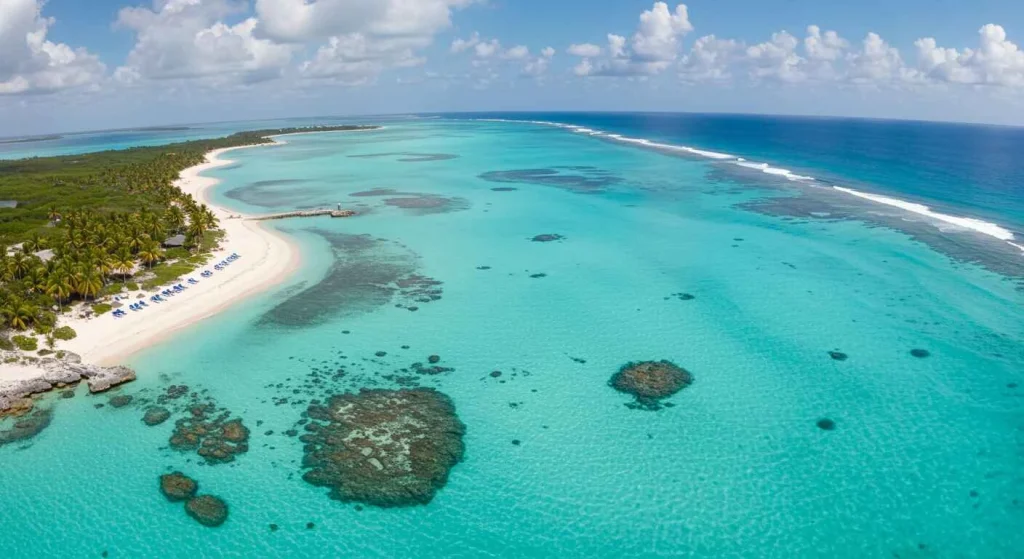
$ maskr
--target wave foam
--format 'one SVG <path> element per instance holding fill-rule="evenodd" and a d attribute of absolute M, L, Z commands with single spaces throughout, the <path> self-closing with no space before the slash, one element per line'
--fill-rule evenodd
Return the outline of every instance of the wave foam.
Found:
<path fill-rule="evenodd" d="M 478 119 L 495 122 L 525 123 L 556 127 L 596 137 L 600 137 L 622 143 L 638 145 L 659 150 L 680 152 L 720 161 L 729 161 L 738 166 L 799 182 L 819 182 L 815 177 L 796 174 L 787 169 L 774 167 L 766 163 L 755 163 L 734 155 L 698 149 L 687 146 L 661 143 L 641 138 L 636 138 L 594 130 L 586 127 L 562 123 L 535 120 L 531 121 L 507 119 Z M 1015 239 L 1014 233 L 997 224 L 974 218 L 950 215 L 934 211 L 928 206 L 896 198 L 863 192 L 854 189 L 838 186 L 832 186 L 835 190 L 881 204 L 899 208 L 917 214 L 963 229 L 972 230 L 1005 241 L 1024 252 L 1024 245 L 1011 242 Z"/>
<path fill-rule="evenodd" d="M 926 205 L 907 201 L 896 198 L 862 192 L 854 189 L 838 186 L 833 186 L 834 189 L 863 199 L 890 206 L 896 207 L 946 223 L 972 230 L 1005 241 L 1011 241 L 1016 238 L 1012 232 L 996 224 L 973 218 L 950 215 L 936 212 Z"/>
<path fill-rule="evenodd" d="M 815 181 L 815 177 L 799 175 L 787 169 L 773 167 L 765 163 L 751 163 L 740 158 L 735 161 L 734 164 L 741 167 L 758 170 L 770 175 L 780 176 L 792 181 Z"/>

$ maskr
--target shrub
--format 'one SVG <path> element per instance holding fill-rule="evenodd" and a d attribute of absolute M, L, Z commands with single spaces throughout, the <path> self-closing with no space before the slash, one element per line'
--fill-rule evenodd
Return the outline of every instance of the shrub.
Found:
<path fill-rule="evenodd" d="M 77 337 L 77 334 L 74 329 L 69 326 L 63 326 L 54 330 L 53 337 L 59 340 L 68 341 L 73 339 Z"/>
<path fill-rule="evenodd" d="M 48 349 L 41 349 L 36 353 L 41 356 L 46 356 L 50 355 L 54 353 L 52 350 Z"/>
<path fill-rule="evenodd" d="M 138 283 L 130 282 L 129 281 L 126 285 L 127 289 L 131 291 L 136 291 L 140 288 Z"/>
<path fill-rule="evenodd" d="M 0 336 L 0 350 L 9 351 L 13 351 L 15 348 L 15 346 L 11 340 L 5 335 Z"/>
<path fill-rule="evenodd" d="M 93 304 L 92 309 L 96 316 L 99 316 L 105 313 L 109 312 L 114 308 L 109 304 L 103 303 Z"/>
<path fill-rule="evenodd" d="M 23 351 L 36 351 L 38 348 L 38 341 L 35 337 L 31 337 L 22 335 L 16 335 L 11 340 L 14 344 L 16 346 Z"/>

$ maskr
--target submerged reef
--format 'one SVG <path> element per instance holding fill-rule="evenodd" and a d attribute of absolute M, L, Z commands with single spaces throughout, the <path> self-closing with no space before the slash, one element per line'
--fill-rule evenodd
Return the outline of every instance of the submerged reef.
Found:
<path fill-rule="evenodd" d="M 610 380 L 609 385 L 618 391 L 630 394 L 636 398 L 635 402 L 626 405 L 635 409 L 657 410 L 662 408 L 660 401 L 674 394 L 693 383 L 693 378 L 690 372 L 667 360 L 661 361 L 633 362 L 625 364 Z"/>
<path fill-rule="evenodd" d="M 202 495 L 192 498 L 186 503 L 185 507 L 187 514 L 204 526 L 211 527 L 218 527 L 226 521 L 228 514 L 228 508 L 226 503 L 220 498 L 210 495 Z"/>
<path fill-rule="evenodd" d="M 177 471 L 170 474 L 160 475 L 160 488 L 162 493 L 169 501 L 174 502 L 183 501 L 194 496 L 198 488 L 198 483 L 181 472 Z"/>
<path fill-rule="evenodd" d="M 249 429 L 243 425 L 241 419 L 229 419 L 231 415 L 228 410 L 219 410 L 211 403 L 192 406 L 190 416 L 178 420 L 169 441 L 171 448 L 182 451 L 194 450 L 210 464 L 233 462 L 237 454 L 248 452 Z"/>
<path fill-rule="evenodd" d="M 0 447 L 8 444 L 25 441 L 34 437 L 48 427 L 52 419 L 52 411 L 49 409 L 37 409 L 26 415 L 18 418 L 0 419 Z M 11 424 L 8 427 L 3 426 L 5 421 Z"/>
<path fill-rule="evenodd" d="M 260 326 L 306 327 L 318 325 L 337 316 L 352 316 L 374 311 L 390 302 L 411 311 L 420 309 L 420 305 L 441 299 L 443 290 L 441 282 L 417 273 L 420 262 L 418 255 L 398 243 L 365 235 L 352 235 L 315 229 L 311 231 L 320 235 L 330 244 L 334 255 L 334 261 L 324 278 L 317 283 L 292 295 L 267 312 L 260 320 Z"/>
<path fill-rule="evenodd" d="M 581 194 L 601 194 L 609 188 L 622 183 L 623 179 L 612 172 L 589 166 L 560 166 L 551 168 L 521 169 L 485 172 L 478 177 L 489 182 L 502 183 L 536 184 L 554 187 Z"/>
<path fill-rule="evenodd" d="M 563 240 L 565 238 L 559 234 L 541 234 L 533 237 L 532 240 L 534 242 L 551 242 Z"/>
<path fill-rule="evenodd" d="M 427 504 L 446 483 L 450 469 L 462 459 L 464 451 L 463 436 L 466 428 L 456 415 L 454 403 L 445 395 L 430 388 L 393 390 L 364 389 L 357 393 L 345 393 L 330 397 L 324 405 L 310 405 L 306 413 L 312 421 L 305 425 L 306 434 L 299 438 L 304 444 L 303 479 L 312 485 L 330 488 L 329 497 L 345 502 L 356 501 L 381 507 L 395 507 Z"/>

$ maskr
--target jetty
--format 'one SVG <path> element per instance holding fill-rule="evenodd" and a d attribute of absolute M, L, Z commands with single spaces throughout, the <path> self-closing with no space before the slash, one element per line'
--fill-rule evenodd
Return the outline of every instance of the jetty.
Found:
<path fill-rule="evenodd" d="M 303 210 L 251 217 L 248 219 L 257 221 L 282 219 L 291 218 L 302 218 L 326 216 L 333 218 L 342 218 L 354 216 L 356 212 L 352 210 L 332 209 L 317 209 L 315 210 Z"/>

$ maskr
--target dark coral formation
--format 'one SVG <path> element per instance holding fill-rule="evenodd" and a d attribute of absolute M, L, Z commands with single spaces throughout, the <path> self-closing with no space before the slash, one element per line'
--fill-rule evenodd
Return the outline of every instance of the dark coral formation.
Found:
<path fill-rule="evenodd" d="M 551 168 L 525 169 L 486 172 L 478 176 L 483 180 L 499 183 L 517 183 L 536 184 L 555 187 L 582 194 L 599 194 L 604 192 L 608 189 L 623 182 L 622 178 L 608 171 L 588 166 L 564 166 Z"/>
<path fill-rule="evenodd" d="M 817 421 L 816 424 L 820 430 L 831 431 L 835 429 L 836 427 L 835 421 L 829 418 L 822 418 Z"/>
<path fill-rule="evenodd" d="M 314 421 L 307 424 L 301 440 L 305 443 L 304 480 L 314 485 L 330 488 L 329 497 L 343 501 L 357 501 L 381 507 L 409 506 L 429 503 L 439 489 L 445 485 L 450 469 L 463 458 L 465 427 L 456 415 L 454 405 L 447 396 L 430 388 L 395 390 L 364 390 L 332 396 L 325 405 L 310 405 L 306 414 Z"/>
<path fill-rule="evenodd" d="M 6 420 L 0 419 L 0 447 L 9 444 L 29 440 L 37 435 L 50 425 L 52 418 L 52 413 L 50 409 L 40 409 L 38 408 L 27 415 L 17 418 L 10 418 Z M 12 423 L 10 427 L 4 428 L 3 421 Z"/>
<path fill-rule="evenodd" d="M 231 414 L 226 410 L 219 410 L 211 403 L 192 406 L 190 416 L 176 421 L 174 430 L 169 441 L 171 447 L 177 450 L 184 451 L 194 450 L 210 464 L 214 464 L 232 462 L 237 455 L 248 451 L 249 429 L 242 424 L 240 419 L 229 419 Z"/>
<path fill-rule="evenodd" d="M 842 352 L 835 350 L 828 352 L 829 356 L 834 360 L 839 361 L 844 361 L 848 359 L 848 355 Z"/>
<path fill-rule="evenodd" d="M 432 153 L 400 152 L 390 152 L 386 153 L 379 153 L 350 155 L 346 157 L 367 159 L 374 158 L 393 158 L 398 162 L 416 163 L 421 162 L 444 161 L 458 158 L 459 156 L 454 154 Z"/>
<path fill-rule="evenodd" d="M 693 383 L 693 377 L 688 371 L 669 361 L 661 361 L 632 362 L 625 365 L 611 377 L 609 385 L 619 391 L 633 395 L 636 401 L 628 406 L 638 409 L 657 410 L 661 408 L 660 400 L 671 396 Z"/>
<path fill-rule="evenodd" d="M 681 293 L 674 293 L 669 296 L 664 298 L 665 300 L 674 299 L 672 298 L 682 301 L 693 301 L 696 297 L 689 293 L 685 293 L 679 292 Z"/>
<path fill-rule="evenodd" d="M 534 242 L 551 242 L 563 240 L 565 238 L 559 234 L 541 234 L 533 237 L 532 240 Z"/>
<path fill-rule="evenodd" d="M 133 396 L 129 395 L 118 395 L 111 397 L 108 401 L 109 405 L 115 408 L 119 408 L 124 407 L 130 404 L 133 400 Z"/>
<path fill-rule="evenodd" d="M 147 408 L 142 420 L 147 426 L 155 426 L 163 423 L 171 416 L 170 411 L 163 407 L 157 406 Z"/>
<path fill-rule="evenodd" d="M 366 235 L 353 235 L 313 229 L 330 243 L 335 257 L 334 263 L 320 282 L 293 295 L 269 311 L 260 320 L 261 325 L 296 327 L 313 326 L 325 322 L 338 315 L 348 316 L 371 312 L 389 303 L 396 303 L 407 310 L 419 309 L 418 304 L 440 300 L 443 291 L 441 282 L 416 273 L 419 261 L 417 256 L 402 245 Z"/>
<path fill-rule="evenodd" d="M 220 498 L 210 495 L 202 495 L 189 499 L 185 506 L 187 514 L 203 525 L 209 527 L 216 527 L 221 525 L 226 521 L 228 514 L 228 508 L 226 503 Z"/>
<path fill-rule="evenodd" d="M 926 358 L 930 356 L 930 351 L 923 349 L 912 349 L 910 352 L 911 355 L 916 358 Z"/>
<path fill-rule="evenodd" d="M 198 487 L 198 483 L 178 470 L 170 474 L 165 474 L 160 476 L 160 489 L 163 494 L 169 501 L 174 502 L 183 501 L 191 498 L 196 494 Z"/>

